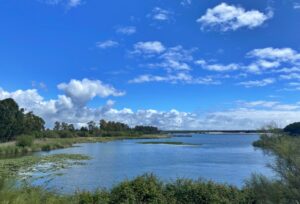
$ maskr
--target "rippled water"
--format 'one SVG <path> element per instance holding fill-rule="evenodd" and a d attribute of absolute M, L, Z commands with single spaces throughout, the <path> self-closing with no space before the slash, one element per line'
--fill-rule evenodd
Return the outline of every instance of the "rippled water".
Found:
<path fill-rule="evenodd" d="M 84 166 L 79 166 L 69 169 L 61 170 L 57 173 L 64 173 L 64 175 L 55 177 L 47 185 L 48 187 L 60 190 L 64 192 L 71 192 L 75 190 L 93 190 L 104 187 L 109 188 L 117 184 L 125 179 L 130 179 L 142 174 L 151 172 L 155 174 L 165 181 L 169 181 L 178 177 L 196 179 L 201 178 L 218 182 L 232 184 L 241 187 L 246 179 L 250 177 L 252 173 L 260 173 L 269 176 L 273 175 L 271 170 L 265 166 L 273 159 L 270 156 L 264 155 L 262 151 L 253 147 L 252 142 L 258 139 L 258 135 L 244 135 L 240 134 L 230 135 L 203 135 L 195 134 L 190 137 L 176 137 L 165 139 L 152 139 L 116 141 L 107 143 L 82 144 L 77 147 L 53 151 L 44 154 L 69 153 L 76 153 L 89 155 L 93 158 Z M 200 144 L 200 146 L 188 146 L 157 144 L 138 144 L 144 141 L 177 141 L 192 144 Z M 40 179 L 34 184 L 42 184 L 46 180 Z"/>

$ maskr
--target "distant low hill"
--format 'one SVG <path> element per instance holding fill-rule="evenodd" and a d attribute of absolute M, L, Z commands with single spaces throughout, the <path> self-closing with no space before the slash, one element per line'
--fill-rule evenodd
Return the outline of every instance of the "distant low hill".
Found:
<path fill-rule="evenodd" d="M 196 133 L 200 134 L 209 133 L 236 133 L 234 134 L 239 133 L 260 133 L 263 131 L 259 130 L 167 130 L 162 132 L 167 133 L 174 134 L 178 133 L 178 134 L 182 133 L 180 134 Z"/>

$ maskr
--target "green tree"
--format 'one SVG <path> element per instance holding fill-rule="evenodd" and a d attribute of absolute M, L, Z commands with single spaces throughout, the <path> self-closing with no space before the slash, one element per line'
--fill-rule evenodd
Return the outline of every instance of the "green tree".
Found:
<path fill-rule="evenodd" d="M 18 105 L 13 99 L 9 98 L 10 99 L 1 100 L 0 103 L 0 140 L 5 141 L 12 140 L 17 135 L 21 134 L 23 130 L 23 117 L 24 119 L 23 109 L 19 109 Z"/>
<path fill-rule="evenodd" d="M 45 122 L 42 118 L 35 115 L 31 112 L 28 113 L 24 115 L 24 122 L 23 120 L 24 127 L 24 131 L 22 132 L 26 133 L 39 132 L 44 130 L 45 129 L 44 124 L 45 126 Z"/>
<path fill-rule="evenodd" d="M 57 121 L 54 123 L 54 126 L 53 130 L 57 131 L 61 130 L 61 123 Z"/>
<path fill-rule="evenodd" d="M 293 123 L 289 125 L 284 128 L 284 132 L 285 132 L 293 136 L 299 136 L 300 134 L 300 122 L 295 122 L 297 123 Z"/>

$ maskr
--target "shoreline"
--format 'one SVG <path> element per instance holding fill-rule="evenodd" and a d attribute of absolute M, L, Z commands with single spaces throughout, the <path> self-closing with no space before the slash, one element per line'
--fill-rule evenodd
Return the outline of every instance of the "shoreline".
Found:
<path fill-rule="evenodd" d="M 72 147 L 77 144 L 88 143 L 102 143 L 120 140 L 135 139 L 153 139 L 170 138 L 173 136 L 165 134 L 160 135 L 157 134 L 153 135 L 131 136 L 127 137 L 122 136 L 118 137 L 85 137 L 63 138 L 52 138 L 36 139 L 31 147 L 18 147 L 14 141 L 4 143 L 0 143 L 0 159 L 3 159 L 17 157 L 26 156 L 32 153 L 41 152 L 47 152 L 52 150 L 68 148 Z"/>

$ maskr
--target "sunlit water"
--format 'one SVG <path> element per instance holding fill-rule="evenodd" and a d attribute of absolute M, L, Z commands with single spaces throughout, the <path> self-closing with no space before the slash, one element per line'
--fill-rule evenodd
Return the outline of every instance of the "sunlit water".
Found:
<path fill-rule="evenodd" d="M 125 179 L 130 179 L 145 173 L 153 173 L 164 181 L 171 181 L 177 178 L 183 178 L 212 180 L 216 182 L 232 184 L 239 187 L 243 186 L 245 179 L 249 178 L 253 173 L 259 173 L 268 176 L 273 176 L 272 172 L 266 165 L 271 162 L 272 158 L 252 146 L 252 142 L 258 139 L 258 135 L 202 135 L 196 134 L 191 137 L 176 137 L 165 139 L 154 139 L 132 140 L 115 141 L 106 143 L 81 144 L 77 147 L 53 151 L 44 154 L 70 153 L 83 154 L 88 155 L 92 157 L 85 166 L 77 166 L 70 169 L 61 170 L 56 173 L 63 173 L 64 175 L 55 177 L 46 184 L 49 188 L 58 190 L 62 192 L 72 192 L 76 190 L 94 190 L 98 188 L 110 188 Z M 144 141 L 177 141 L 192 144 L 198 144 L 201 146 L 187 146 L 156 144 L 138 144 Z M 41 184 L 45 185 L 43 178 L 34 182 L 39 185 Z"/>

